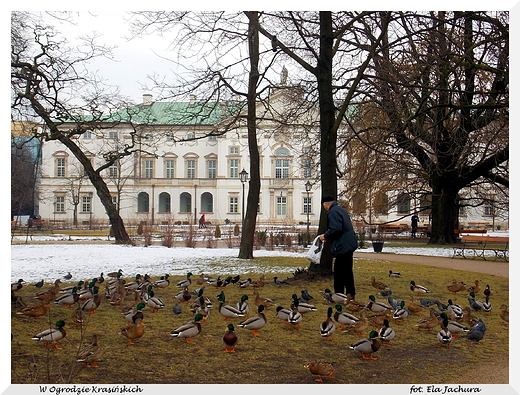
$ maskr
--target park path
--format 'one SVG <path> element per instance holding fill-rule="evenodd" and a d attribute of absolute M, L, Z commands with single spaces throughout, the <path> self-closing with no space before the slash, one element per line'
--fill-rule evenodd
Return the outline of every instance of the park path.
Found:
<path fill-rule="evenodd" d="M 356 251 L 354 255 L 355 259 L 364 259 L 385 260 L 395 262 L 400 262 L 439 267 L 463 270 L 509 278 L 509 262 L 499 261 L 491 261 L 477 260 L 458 258 L 452 258 L 432 256 L 414 255 L 387 253 L 382 252 L 378 253 L 362 252 Z"/>

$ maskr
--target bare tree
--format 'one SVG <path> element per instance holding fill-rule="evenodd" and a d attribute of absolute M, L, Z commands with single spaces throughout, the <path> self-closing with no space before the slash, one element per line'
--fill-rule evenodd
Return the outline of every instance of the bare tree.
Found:
<path fill-rule="evenodd" d="M 367 77 L 366 93 L 373 93 L 366 99 L 376 104 L 381 113 L 380 121 L 372 126 L 383 132 L 385 141 L 394 148 L 392 155 L 407 157 L 414 170 L 428 185 L 432 192 L 432 234 L 429 243 L 436 244 L 454 243 L 461 190 L 485 186 L 504 191 L 508 188 L 509 141 L 508 136 L 509 26 L 507 12 L 451 12 L 405 13 L 394 13 L 391 33 L 386 33 L 380 49 L 374 59 L 373 67 Z M 388 17 L 388 13 L 381 13 L 381 19 Z"/>
<path fill-rule="evenodd" d="M 113 203 L 109 189 L 102 175 L 103 171 L 121 158 L 130 155 L 136 150 L 135 143 L 138 137 L 137 133 L 132 133 L 132 138 L 121 151 L 107 151 L 99 154 L 105 161 L 95 169 L 90 159 L 77 143 L 77 137 L 88 131 L 99 131 L 104 128 L 112 128 L 122 121 L 131 122 L 131 116 L 121 111 L 129 107 L 127 102 L 118 98 L 117 90 L 108 88 L 97 75 L 90 73 L 86 67 L 87 62 L 97 57 L 110 56 L 110 48 L 97 45 L 94 37 L 84 37 L 81 44 L 73 48 L 51 27 L 44 24 L 40 18 L 28 13 L 12 12 L 12 44 L 11 60 L 12 114 L 13 120 L 36 120 L 46 125 L 42 131 L 35 132 L 34 136 L 45 141 L 56 140 L 65 146 L 76 158 L 94 187 L 101 202 L 105 208 L 117 243 L 132 243 L 127 233 L 122 219 Z"/>

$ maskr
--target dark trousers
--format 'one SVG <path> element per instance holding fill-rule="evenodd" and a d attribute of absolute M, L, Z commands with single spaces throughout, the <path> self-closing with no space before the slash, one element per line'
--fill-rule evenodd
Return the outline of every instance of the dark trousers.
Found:
<path fill-rule="evenodd" d="M 340 254 L 335 257 L 334 268 L 334 292 L 339 293 L 350 294 L 353 298 L 356 294 L 354 282 L 353 267 L 353 257 L 354 251 L 350 251 L 344 254 Z"/>

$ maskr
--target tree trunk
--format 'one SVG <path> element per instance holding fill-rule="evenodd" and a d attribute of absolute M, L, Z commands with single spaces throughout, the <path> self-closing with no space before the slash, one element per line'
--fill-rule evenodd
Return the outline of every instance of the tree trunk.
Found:
<path fill-rule="evenodd" d="M 249 23 L 248 42 L 250 62 L 250 68 L 247 99 L 247 105 L 248 109 L 247 118 L 248 142 L 250 159 L 250 179 L 247 198 L 247 208 L 242 229 L 240 246 L 238 258 L 245 259 L 253 259 L 254 240 L 259 199 L 260 189 L 260 157 L 257 143 L 256 122 L 256 90 L 259 79 L 259 73 L 258 69 L 259 57 L 258 12 L 248 12 Z"/>
<path fill-rule="evenodd" d="M 457 199 L 458 189 L 450 187 L 450 183 L 444 182 L 445 183 L 439 182 L 438 185 L 434 185 L 433 189 L 431 218 L 432 222 L 432 233 L 428 244 L 452 244 L 456 242 L 456 237 L 454 231 L 456 227 L 458 216 Z"/>
<path fill-rule="evenodd" d="M 320 14 L 320 49 L 316 72 L 320 115 L 320 124 L 321 142 L 320 140 L 321 178 L 322 196 L 331 195 L 337 198 L 336 159 L 336 153 L 337 131 L 334 126 L 336 118 L 333 96 L 332 72 L 333 42 L 332 12 L 327 11 L 322 11 Z M 310 269 L 326 274 L 332 274 L 332 257 L 330 253 L 330 243 L 325 243 L 321 259 L 320 265 L 311 265 Z M 321 209 L 318 233 L 321 234 L 325 232 L 327 227 L 327 215 L 326 211 Z"/>

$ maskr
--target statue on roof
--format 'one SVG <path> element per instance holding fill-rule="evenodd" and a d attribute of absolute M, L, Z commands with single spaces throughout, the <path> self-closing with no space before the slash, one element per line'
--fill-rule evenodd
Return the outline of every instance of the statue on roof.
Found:
<path fill-rule="evenodd" d="M 281 72 L 281 79 L 280 84 L 283 86 L 287 84 L 288 71 L 284 65 Z"/>

